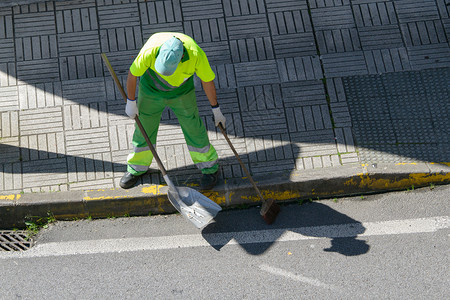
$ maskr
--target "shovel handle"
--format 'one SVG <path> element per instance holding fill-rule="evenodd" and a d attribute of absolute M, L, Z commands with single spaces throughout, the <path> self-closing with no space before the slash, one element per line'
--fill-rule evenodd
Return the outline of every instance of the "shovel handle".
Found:
<path fill-rule="evenodd" d="M 227 135 L 226 132 L 221 123 L 220 122 L 218 126 L 224 136 L 230 147 L 240 164 L 245 173 L 255 189 L 262 202 L 266 202 L 265 201 L 261 193 L 253 179 L 248 170 L 245 166 L 239 155 L 232 144 L 231 141 Z"/>
<path fill-rule="evenodd" d="M 163 176 L 163 177 L 167 175 L 166 171 L 158 155 L 157 154 L 156 150 L 152 144 L 141 122 L 138 117 L 137 115 L 134 119 L 143 136 L 151 151 L 154 157 Z M 127 99 L 127 96 L 120 82 L 109 61 L 105 53 L 102 53 L 101 55 L 104 62 L 112 77 L 122 96 L 126 103 Z"/>

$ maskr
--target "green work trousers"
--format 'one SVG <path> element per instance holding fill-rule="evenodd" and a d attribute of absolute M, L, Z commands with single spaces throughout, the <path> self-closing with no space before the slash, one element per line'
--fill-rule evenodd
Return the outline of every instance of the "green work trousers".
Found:
<path fill-rule="evenodd" d="M 139 118 L 152 144 L 156 147 L 157 134 L 162 113 L 166 107 L 169 107 L 175 114 L 179 122 L 186 141 L 191 158 L 195 165 L 200 169 L 203 174 L 215 173 L 218 169 L 218 156 L 216 151 L 210 143 L 207 132 L 202 120 L 199 116 L 192 76 L 181 87 L 173 87 L 164 82 L 150 69 L 140 78 L 138 102 Z M 132 141 L 133 147 L 133 152 L 128 155 L 127 162 L 128 164 L 127 171 L 134 175 L 140 175 L 147 172 L 148 168 L 153 160 L 153 156 L 139 128 L 136 125 Z"/>

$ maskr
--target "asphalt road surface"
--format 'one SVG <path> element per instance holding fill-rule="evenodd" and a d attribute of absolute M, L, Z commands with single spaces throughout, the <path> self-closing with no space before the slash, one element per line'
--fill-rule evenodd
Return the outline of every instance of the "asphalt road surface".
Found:
<path fill-rule="evenodd" d="M 448 244 L 450 221 L 449 213 L 450 185 L 417 190 L 369 196 L 326 200 L 300 205 L 296 203 L 282 206 L 282 211 L 273 226 L 266 225 L 258 214 L 258 208 L 222 211 L 214 222 L 199 231 L 179 215 L 58 222 L 38 234 L 36 245 L 26 252 L 0 252 L 0 299 L 411 299 L 449 299 L 449 268 Z"/>

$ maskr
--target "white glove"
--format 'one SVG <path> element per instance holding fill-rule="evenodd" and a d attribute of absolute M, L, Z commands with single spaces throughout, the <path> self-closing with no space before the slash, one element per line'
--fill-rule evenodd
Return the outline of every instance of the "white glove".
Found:
<path fill-rule="evenodd" d="M 220 109 L 220 107 L 211 108 L 214 115 L 215 127 L 219 126 L 219 123 L 221 123 L 224 129 L 226 124 L 226 119 L 224 115 L 222 113 Z"/>
<path fill-rule="evenodd" d="M 133 119 L 138 115 L 137 101 L 136 100 L 132 100 L 128 99 L 127 100 L 125 111 L 128 116 Z"/>

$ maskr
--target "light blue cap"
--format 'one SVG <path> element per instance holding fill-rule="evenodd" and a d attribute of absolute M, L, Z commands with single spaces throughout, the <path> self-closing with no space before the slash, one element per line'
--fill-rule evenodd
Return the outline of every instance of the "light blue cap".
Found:
<path fill-rule="evenodd" d="M 174 73 L 177 67 L 180 62 L 183 55 L 183 44 L 177 37 L 172 37 L 161 45 L 159 52 L 155 61 L 155 68 L 157 72 L 165 76 L 169 76 Z"/>

